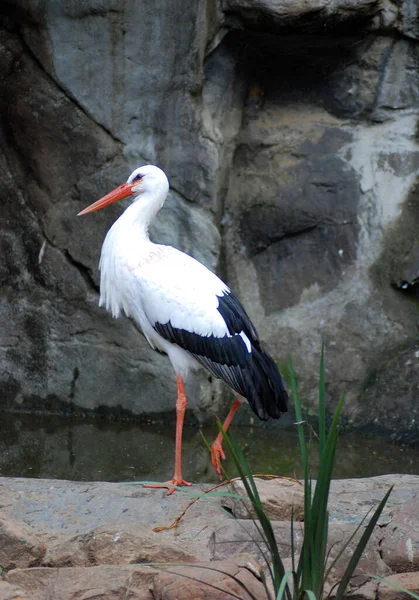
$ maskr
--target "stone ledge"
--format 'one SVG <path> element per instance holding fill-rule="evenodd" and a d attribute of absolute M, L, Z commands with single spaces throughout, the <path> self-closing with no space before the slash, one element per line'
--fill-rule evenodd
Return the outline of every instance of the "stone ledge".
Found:
<path fill-rule="evenodd" d="M 248 518 L 235 518 L 216 506 L 225 502 L 217 497 L 210 503 L 200 500 L 192 504 L 174 528 L 154 532 L 155 527 L 169 526 L 185 509 L 196 493 L 201 493 L 205 486 L 194 485 L 191 491 L 167 496 L 164 490 L 145 489 L 138 485 L 4 478 L 0 482 L 1 527 L 0 532 L 0 554 L 2 567 L 7 571 L 7 584 L 0 588 L 0 600 L 23 599 L 40 600 L 47 588 L 51 594 L 57 581 L 62 588 L 60 600 L 70 600 L 83 589 L 96 589 L 99 598 L 118 597 L 116 590 L 130 591 L 131 597 L 143 600 L 172 599 L 182 586 L 185 600 L 196 587 L 174 583 L 180 574 L 166 573 L 160 575 L 143 564 L 149 562 L 172 563 L 171 572 L 181 563 L 194 566 L 181 568 L 196 570 L 198 563 L 205 571 L 196 571 L 196 579 L 209 579 L 205 585 L 229 586 L 231 578 L 210 570 L 219 567 L 249 581 L 251 586 L 259 587 L 258 570 L 263 563 L 260 551 L 252 538 L 254 526 Z M 419 530 L 414 526 L 419 490 L 419 476 L 389 475 L 359 480 L 339 480 L 332 482 L 330 501 L 330 540 L 336 553 L 339 545 L 350 536 L 365 513 L 381 499 L 388 488 L 394 484 L 394 490 L 360 564 L 350 597 L 367 598 L 371 591 L 381 589 L 379 599 L 396 598 L 385 585 L 366 580 L 365 574 L 372 573 L 416 586 L 414 575 L 404 571 L 418 571 L 419 555 Z M 277 503 L 273 501 L 265 504 L 273 507 L 273 525 L 283 558 L 289 560 L 290 523 L 285 518 L 278 520 Z M 289 489 L 289 480 L 276 479 L 259 485 L 262 501 L 269 500 L 282 485 Z M 251 579 L 243 564 L 243 555 L 253 566 Z M 287 512 L 286 495 L 282 494 L 283 509 Z M 338 577 L 342 574 L 338 564 L 334 574 Z M 301 531 L 295 531 L 301 545 Z M 289 503 L 296 502 L 291 493 Z M 133 572 L 137 587 L 133 588 Z"/>

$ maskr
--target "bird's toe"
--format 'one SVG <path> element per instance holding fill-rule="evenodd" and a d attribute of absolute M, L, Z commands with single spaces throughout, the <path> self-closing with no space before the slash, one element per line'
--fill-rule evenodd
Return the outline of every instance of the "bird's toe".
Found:
<path fill-rule="evenodd" d="M 211 449 L 211 461 L 214 468 L 219 478 L 222 479 L 223 477 L 221 466 L 221 460 L 225 458 L 225 454 L 222 447 L 222 443 L 214 442 Z"/>

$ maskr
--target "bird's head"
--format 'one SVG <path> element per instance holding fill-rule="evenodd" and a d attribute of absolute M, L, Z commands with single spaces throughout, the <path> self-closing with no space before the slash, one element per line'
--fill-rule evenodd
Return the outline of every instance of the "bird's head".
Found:
<path fill-rule="evenodd" d="M 159 168 L 153 165 L 145 165 L 134 170 L 128 178 L 127 181 L 109 193 L 80 212 L 78 216 L 90 213 L 100 209 L 114 202 L 130 196 L 139 197 L 145 194 L 156 199 L 161 199 L 161 206 L 167 195 L 169 188 L 169 183 L 166 174 Z"/>

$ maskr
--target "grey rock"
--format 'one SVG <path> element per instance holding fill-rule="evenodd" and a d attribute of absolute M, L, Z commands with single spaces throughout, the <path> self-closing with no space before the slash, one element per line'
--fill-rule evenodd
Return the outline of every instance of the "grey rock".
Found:
<path fill-rule="evenodd" d="M 397 574 L 387 577 L 385 581 L 381 582 L 378 588 L 378 592 L 376 596 L 377 600 L 408 600 L 412 598 L 412 594 L 417 594 L 419 591 L 419 574 L 416 570 L 416 572 Z M 400 587 L 407 591 L 402 591 Z"/>
<path fill-rule="evenodd" d="M 417 3 L 413 0 L 407 0 L 402 2 L 400 7 L 401 25 L 401 30 L 403 34 L 407 36 L 417 40 L 419 36 L 419 9 Z"/>
<path fill-rule="evenodd" d="M 135 327 L 127 319 L 113 322 L 106 312 L 97 308 L 98 262 L 101 243 L 118 210 L 99 215 L 94 220 L 76 219 L 77 211 L 122 181 L 131 167 L 119 153 L 120 145 L 82 111 L 49 78 L 15 36 L 3 31 L 3 56 L 11 66 L 14 54 L 21 56 L 18 73 L 9 73 L 14 83 L 3 102 L 10 102 L 9 119 L 3 130 L 2 189 L 7 201 L 2 212 L 2 300 L 1 311 L 3 323 L 1 353 L 2 375 L 2 408 L 8 410 L 45 410 L 56 412 L 92 410 L 99 407 L 119 407 L 133 414 L 150 414 L 174 410 L 176 392 L 173 372 L 167 360 L 153 352 Z M 217 262 L 220 244 L 219 233 L 204 210 L 193 210 L 174 192 L 155 227 L 162 242 L 176 243 L 214 268 Z M 209 386 L 205 377 L 190 384 L 191 408 L 195 408 L 202 387 Z M 28 136 L 39 142 L 31 151 L 26 145 Z M 183 228 L 175 229 L 174 221 L 183 221 Z M 25 103 L 19 103 L 19 97 L 26 98 Z"/>
<path fill-rule="evenodd" d="M 35 593 L 39 586 L 50 590 L 53 598 L 59 585 L 62 598 L 72 598 L 88 585 L 106 597 L 106 589 L 129 589 L 138 594 L 148 592 L 154 583 L 154 592 L 173 585 L 173 579 L 158 575 L 156 569 L 132 563 L 161 560 L 169 563 L 198 562 L 208 570 L 224 564 L 228 573 L 231 560 L 239 567 L 246 566 L 248 573 L 259 576 L 257 561 L 264 564 L 255 524 L 247 519 L 233 519 L 216 504 L 224 504 L 221 497 L 213 497 L 210 504 L 201 499 L 191 503 L 191 498 L 203 492 L 199 486 L 193 486 L 186 495 L 179 492 L 167 497 L 166 491 L 145 489 L 136 485 L 100 483 L 76 483 L 67 481 L 3 478 L 0 483 L 0 503 L 2 507 L 2 560 L 8 567 L 8 582 L 34 594 L 34 598 L 43 598 Z M 389 475 L 377 478 L 333 481 L 331 486 L 329 536 L 332 558 L 336 556 L 355 531 L 359 523 L 371 507 L 375 506 L 390 486 L 395 485 L 387 506 L 361 560 L 348 597 L 367 598 L 370 591 L 365 575 L 371 572 L 386 576 L 395 570 L 402 573 L 415 567 L 419 534 L 412 523 L 419 487 L 419 476 Z M 291 556 L 290 521 L 272 520 L 281 556 L 286 560 Z M 354 545 L 362 532 L 362 527 L 335 567 L 332 579 L 341 577 L 346 562 L 352 556 Z M 298 557 L 303 538 L 303 524 L 294 523 L 294 546 Z M 16 551 L 16 539 L 23 547 L 31 547 L 19 555 L 19 564 L 12 564 Z M 37 559 L 39 567 L 33 565 L 33 548 L 43 548 Z M 147 599 L 153 596 L 138 596 Z M 176 529 L 170 528 L 176 522 Z"/>
<path fill-rule="evenodd" d="M 63 600 L 76 600 L 81 597 L 93 594 L 97 599 L 118 598 L 128 597 L 134 600 L 154 600 L 150 589 L 158 570 L 138 565 L 124 565 L 116 566 L 102 565 L 86 568 L 80 567 L 72 569 L 66 568 L 49 568 L 17 569 L 10 573 L 10 582 L 24 592 L 21 600 L 42 600 L 46 597 L 59 598 Z"/>
<path fill-rule="evenodd" d="M 391 486 L 395 486 L 385 506 L 379 523 L 382 527 L 387 525 L 395 513 L 403 513 L 404 503 L 410 503 L 416 501 L 419 491 L 419 481 L 417 475 L 399 475 L 395 474 L 370 478 L 333 480 L 331 483 L 329 508 L 330 518 L 334 521 L 339 522 L 359 523 L 361 519 L 371 507 L 377 506 Z"/>
<path fill-rule="evenodd" d="M 263 509 L 271 520 L 282 521 L 294 519 L 296 521 L 302 521 L 304 517 L 304 487 L 297 481 L 286 478 L 276 478 L 268 479 L 254 478 Z M 240 499 L 234 497 L 228 498 L 224 501 L 224 505 L 228 507 L 236 518 L 245 519 L 256 519 L 256 514 L 250 502 L 242 499 L 247 497 L 242 481 L 238 481 L 231 484 L 232 492 L 240 497 Z"/>
<path fill-rule="evenodd" d="M 186 563 L 196 563 L 196 557 L 174 541 L 164 540 L 144 526 L 132 523 L 128 525 L 119 523 L 113 527 L 101 527 L 82 534 L 60 538 L 55 542 L 50 543 L 47 552 L 42 559 L 42 565 L 47 567 L 84 566 L 148 563 L 165 563 L 169 562 Z"/>
<path fill-rule="evenodd" d="M 222 6 L 227 16 L 235 18 L 246 27 L 256 28 L 265 31 L 268 27 L 270 31 L 278 33 L 287 28 L 300 29 L 306 31 L 311 29 L 318 30 L 321 26 L 331 28 L 335 27 L 347 21 L 358 21 L 358 25 L 364 21 L 364 26 L 371 24 L 373 17 L 377 15 L 378 9 L 376 0 L 359 0 L 352 2 L 345 0 L 335 0 L 326 3 L 319 0 L 311 0 L 304 2 L 285 0 L 278 2 L 270 0 L 222 0 Z"/>
<path fill-rule="evenodd" d="M 180 598 L 187 600 L 193 600 L 199 598 L 204 598 L 210 600 L 228 600 L 232 597 L 247 599 L 254 598 L 266 598 L 266 591 L 260 577 L 261 568 L 251 555 L 241 555 L 232 559 L 190 566 L 176 566 L 171 568 L 169 572 L 165 572 L 155 576 L 153 593 L 155 600 L 176 600 Z"/>
<path fill-rule="evenodd" d="M 382 544 L 382 556 L 387 565 L 395 572 L 413 571 L 418 569 L 419 557 L 419 544 L 416 540 L 418 527 L 417 521 L 415 516 L 417 512 L 417 495 L 412 501 L 404 503 L 400 510 L 394 511 L 392 515 L 391 522 L 387 525 Z"/>
<path fill-rule="evenodd" d="M 0 581 L 0 600 L 30 600 L 31 597 L 27 595 L 25 591 L 20 588 L 5 581 Z"/>
<path fill-rule="evenodd" d="M 6 572 L 12 569 L 36 566 L 40 564 L 45 553 L 46 549 L 45 547 L 27 526 L 4 517 L 0 512 L 0 565 Z"/>
<path fill-rule="evenodd" d="M 247 519 L 236 519 L 223 524 L 215 529 L 211 544 L 213 555 L 215 560 L 223 560 L 236 553 L 249 553 L 256 557 L 258 561 L 263 562 L 264 548 L 264 543 L 259 531 L 254 522 Z M 290 522 L 286 521 L 273 521 L 273 526 L 274 532 L 281 558 L 287 559 L 291 557 L 291 531 Z M 294 545 L 297 557 L 301 549 L 302 538 L 300 524 L 297 524 L 294 531 Z"/>
<path fill-rule="evenodd" d="M 321 340 L 327 347 L 327 390 L 333 399 L 346 390 L 345 420 L 352 426 L 378 426 L 398 438 L 415 442 L 418 370 L 405 368 L 417 346 L 418 227 L 416 182 L 419 165 L 417 134 L 419 84 L 418 7 L 414 0 L 309 1 L 231 0 L 166 3 L 157 10 L 151 4 L 126 6 L 112 0 L 79 3 L 20 1 L 1 5 L 0 57 L 1 61 L 0 191 L 2 199 L 0 249 L 0 409 L 91 412 L 100 408 L 128 415 L 156 416 L 174 410 L 174 376 L 166 358 L 154 355 L 131 321 L 114 321 L 97 307 L 98 285 L 97 265 L 102 239 L 122 208 L 117 206 L 79 220 L 75 213 L 120 183 L 140 163 L 153 162 L 167 170 L 173 190 L 152 232 L 154 240 L 177 245 L 220 272 L 239 296 L 281 367 L 292 353 L 308 412 L 316 412 L 316 381 Z M 202 374 L 189 385 L 190 407 L 200 421 L 226 409 L 226 388 Z"/>
<path fill-rule="evenodd" d="M 302 126 L 297 133 L 293 133 L 285 115 L 281 117 L 279 128 L 273 128 L 279 117 L 277 108 L 270 111 L 265 111 L 260 120 L 252 119 L 249 123 L 249 134 L 243 131 L 243 142 L 236 151 L 235 164 L 230 183 L 227 218 L 231 224 L 227 233 L 230 264 L 235 265 L 234 254 L 241 254 L 254 266 L 247 276 L 257 273 L 264 313 L 269 316 L 276 311 L 297 304 L 304 291 L 315 285 L 318 295 L 323 294 L 337 285 L 344 271 L 355 260 L 358 226 L 356 217 L 358 190 L 356 173 L 340 158 L 336 157 L 339 148 L 348 142 L 348 135 L 337 128 Z M 319 257 L 319 250 L 326 246 L 328 250 Z M 247 286 L 240 273 L 240 287 Z M 275 169 L 274 174 L 267 176 L 267 171 Z M 249 170 L 249 163 L 254 163 L 254 170 Z M 291 113 L 289 121 L 296 117 Z"/>
<path fill-rule="evenodd" d="M 150 229 L 150 235 L 152 240 L 162 244 L 172 245 L 191 255 L 214 271 L 218 264 L 221 240 L 219 231 L 208 214 L 199 208 L 194 209 L 175 192 L 171 192 L 164 206 Z"/>
<path fill-rule="evenodd" d="M 413 0 L 403 0 L 396 2 L 389 0 L 333 0 L 327 3 L 320 0 L 299 1 L 285 0 L 279 2 L 272 0 L 221 0 L 221 6 L 227 21 L 232 27 L 241 27 L 263 32 L 267 31 L 278 34 L 293 31 L 323 33 L 357 31 L 394 31 L 414 39 L 418 39 L 419 25 L 419 13 L 417 3 Z"/>
<path fill-rule="evenodd" d="M 262 337 L 267 343 L 280 365 L 286 365 L 286 355 L 291 352 L 297 373 L 317 372 L 319 340 L 326 344 L 328 390 L 331 397 L 347 391 L 346 418 L 356 424 L 363 414 L 371 424 L 379 414 L 378 404 L 372 404 L 365 412 L 365 383 L 374 369 L 409 340 L 414 341 L 417 330 L 417 307 L 414 302 L 415 288 L 406 295 L 393 289 L 394 282 L 404 276 L 406 255 L 411 256 L 417 246 L 416 175 L 419 164 L 416 145 L 411 134 L 416 120 L 414 116 L 380 125 L 372 137 L 367 124 L 353 126 L 321 109 L 285 106 L 272 95 L 255 114 L 248 115 L 235 156 L 226 206 L 226 227 L 228 280 L 246 305 L 252 306 L 252 313 Z M 404 201 L 400 212 L 393 212 L 382 183 L 389 174 Z M 401 438 L 408 439 L 411 422 L 409 413 L 400 410 L 397 426 Z M 309 385 L 303 374 L 300 385 L 302 396 L 315 406 L 314 380 Z M 400 145 L 397 157 L 386 143 L 396 131 Z M 382 221 L 387 210 L 393 215 L 391 228 Z M 417 375 L 412 372 L 411 387 L 417 389 Z M 384 237 L 375 233 L 379 227 L 386 229 Z M 413 390 L 413 403 L 417 405 L 417 393 Z M 374 143 L 375 135 L 380 135 L 380 144 Z M 387 429 L 394 430 L 390 422 L 385 422 Z M 328 243 L 320 242 L 324 235 Z"/>
<path fill-rule="evenodd" d="M 207 170 L 207 153 L 205 144 L 199 144 L 201 116 L 195 99 L 202 87 L 202 62 L 206 41 L 206 31 L 211 29 L 211 13 L 206 11 L 205 1 L 191 4 L 186 0 L 157 11 L 153 5 L 143 6 L 135 3 L 128 10 L 113 0 L 71 5 L 53 0 L 45 3 L 41 11 L 32 6 L 26 9 L 31 19 L 22 32 L 27 46 L 54 80 L 90 117 L 124 145 L 124 154 L 134 166 L 141 161 L 164 166 L 171 176 L 173 187 L 190 199 L 201 198 L 210 182 L 204 177 Z M 156 48 L 165 49 L 156 53 Z"/>
<path fill-rule="evenodd" d="M 389 429 L 393 431 L 392 436 L 397 441 L 401 436 L 405 440 L 416 444 L 418 433 L 418 411 L 417 400 L 419 393 L 419 383 L 417 377 L 417 371 L 419 367 L 419 344 L 414 344 L 399 348 L 379 365 L 377 370 L 371 372 L 369 377 L 366 381 L 362 396 L 364 402 L 378 403 L 375 413 L 375 425 L 383 429 Z M 366 424 L 369 420 L 360 411 L 357 420 L 358 425 Z M 397 432 L 404 431 L 402 436 Z"/>
<path fill-rule="evenodd" d="M 168 542 L 168 549 L 173 545 L 173 531 L 169 529 L 153 533 L 154 528 L 170 526 L 194 496 L 194 491 L 198 496 L 202 490 L 200 486 L 194 486 L 186 495 L 182 493 L 167 496 L 167 489 L 145 489 L 141 485 L 98 483 L 73 483 L 61 480 L 2 479 L 0 486 L 0 499 L 5 515 L 10 521 L 24 523 L 26 529 L 39 543 L 46 542 L 48 549 L 45 559 L 45 565 L 53 563 L 60 564 L 67 544 L 68 558 L 71 564 L 80 565 L 81 557 L 94 543 L 95 532 L 132 533 L 132 537 L 123 543 L 121 555 L 131 551 L 136 536 L 140 538 L 145 533 L 144 546 L 148 545 L 151 538 L 155 537 L 154 554 L 158 546 Z M 175 562 L 183 554 L 193 555 L 202 560 L 210 560 L 212 556 L 210 541 L 213 529 L 205 526 L 203 521 L 210 520 L 218 527 L 231 519 L 214 503 L 205 503 L 203 516 L 201 502 L 196 502 L 187 510 L 188 518 L 180 521 L 176 531 L 175 547 L 178 556 L 173 555 Z"/>

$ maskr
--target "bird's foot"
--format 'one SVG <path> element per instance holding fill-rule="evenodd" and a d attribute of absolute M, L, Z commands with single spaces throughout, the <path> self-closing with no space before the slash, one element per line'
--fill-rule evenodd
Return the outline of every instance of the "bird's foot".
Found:
<path fill-rule="evenodd" d="M 173 479 L 165 482 L 161 484 L 144 484 L 143 487 L 147 488 L 164 489 L 168 489 L 168 494 L 166 495 L 171 495 L 178 487 L 187 486 L 191 486 L 192 484 L 186 481 L 181 478 L 174 478 Z M 170 487 L 175 486 L 177 487 Z"/>
<path fill-rule="evenodd" d="M 214 468 L 221 481 L 223 477 L 221 467 L 221 459 L 225 459 L 225 454 L 222 447 L 222 441 L 216 440 L 213 444 L 211 448 L 211 461 Z"/>

